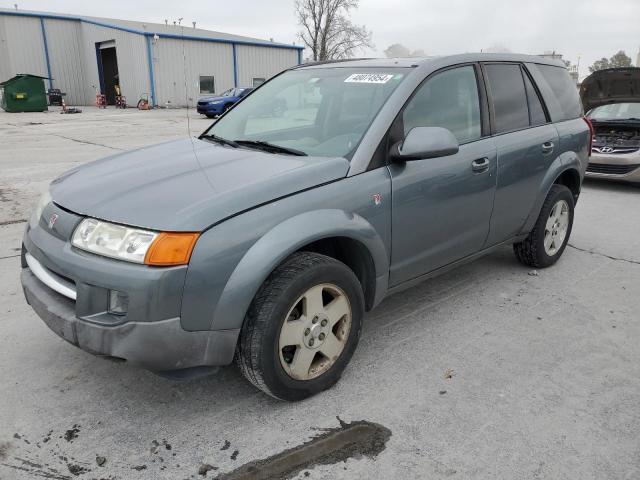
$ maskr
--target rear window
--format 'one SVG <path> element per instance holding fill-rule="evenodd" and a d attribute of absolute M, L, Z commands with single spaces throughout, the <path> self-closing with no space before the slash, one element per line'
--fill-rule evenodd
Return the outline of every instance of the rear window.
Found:
<path fill-rule="evenodd" d="M 565 68 L 538 64 L 536 67 L 549 88 L 545 97 L 548 95 L 552 98 L 546 98 L 548 106 L 550 102 L 554 105 L 555 114 L 553 120 L 558 121 L 572 119 L 582 116 L 582 111 L 577 86 L 572 80 Z M 539 85 L 541 79 L 535 78 Z"/>
<path fill-rule="evenodd" d="M 486 68 L 493 106 L 494 116 L 494 127 L 495 133 L 501 133 L 529 127 L 529 114 L 524 84 L 520 66 L 516 64 L 486 64 Z"/>

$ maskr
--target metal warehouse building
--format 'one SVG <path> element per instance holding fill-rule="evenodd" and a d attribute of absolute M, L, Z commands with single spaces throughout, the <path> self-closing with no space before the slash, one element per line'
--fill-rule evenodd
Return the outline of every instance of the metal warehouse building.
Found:
<path fill-rule="evenodd" d="M 89 105 L 95 102 L 96 89 L 105 94 L 111 104 L 115 96 L 114 85 L 118 85 L 130 104 L 135 104 L 143 94 L 147 94 L 153 106 L 182 105 L 193 102 L 201 95 L 220 92 L 235 86 L 249 86 L 257 84 L 286 68 L 301 63 L 303 47 L 244 37 L 190 27 L 17 10 L 0 9 L 0 82 L 20 73 L 28 73 L 49 78 L 47 87 L 65 91 L 67 104 Z"/>

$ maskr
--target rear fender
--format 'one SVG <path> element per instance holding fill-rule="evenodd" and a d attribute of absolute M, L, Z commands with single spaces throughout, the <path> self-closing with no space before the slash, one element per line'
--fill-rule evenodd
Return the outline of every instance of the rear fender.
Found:
<path fill-rule="evenodd" d="M 528 234 L 533 228 L 537 220 L 544 202 L 552 186 L 556 181 L 564 172 L 572 170 L 582 178 L 580 172 L 582 168 L 580 160 L 577 154 L 572 151 L 567 151 L 557 157 L 547 171 L 545 176 L 540 184 L 540 188 L 534 205 L 528 216 L 523 228 L 520 233 L 522 236 Z"/>

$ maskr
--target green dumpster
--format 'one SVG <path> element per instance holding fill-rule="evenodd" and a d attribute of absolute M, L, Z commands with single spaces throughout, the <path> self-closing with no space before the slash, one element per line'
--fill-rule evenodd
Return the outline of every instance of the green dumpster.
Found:
<path fill-rule="evenodd" d="M 1 83 L 0 84 L 0 105 L 6 112 L 39 112 L 47 110 L 47 100 L 44 83 L 45 77 L 28 74 L 19 74 L 14 77 Z"/>

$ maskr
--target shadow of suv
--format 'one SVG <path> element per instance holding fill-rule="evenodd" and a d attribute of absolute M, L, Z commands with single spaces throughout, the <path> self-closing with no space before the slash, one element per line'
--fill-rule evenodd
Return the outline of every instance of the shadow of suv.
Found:
<path fill-rule="evenodd" d="M 339 378 L 358 344 L 364 312 L 377 306 L 384 297 L 510 243 L 518 260 L 537 269 L 553 265 L 562 254 L 571 232 L 575 207 L 591 149 L 589 124 L 583 118 L 577 92 L 562 64 L 538 57 L 495 54 L 466 54 L 420 59 L 359 60 L 299 66 L 275 76 L 227 112 L 197 139 L 178 140 L 125 153 L 73 169 L 54 180 L 34 211 L 24 235 L 21 279 L 27 301 L 52 330 L 68 341 L 92 353 L 125 359 L 166 375 L 187 369 L 230 364 L 235 358 L 246 378 L 266 393 L 284 400 L 300 400 L 332 386 Z"/>

